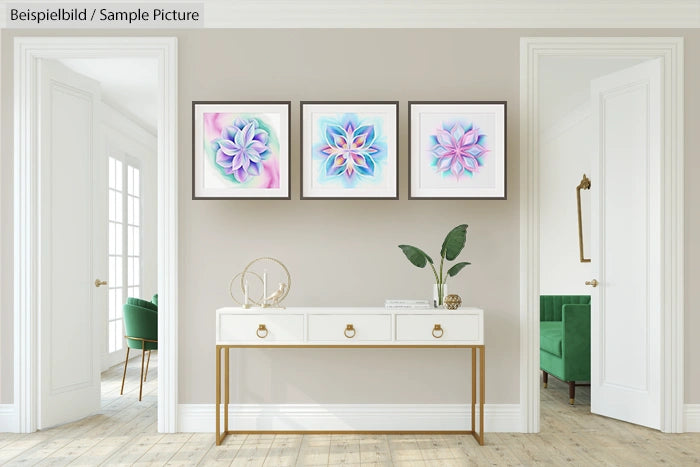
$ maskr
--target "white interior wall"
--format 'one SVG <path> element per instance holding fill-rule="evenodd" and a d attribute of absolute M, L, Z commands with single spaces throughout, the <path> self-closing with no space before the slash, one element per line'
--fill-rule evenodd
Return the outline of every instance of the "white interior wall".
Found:
<path fill-rule="evenodd" d="M 110 155 L 110 151 L 122 152 L 139 161 L 141 170 L 142 210 L 142 236 L 141 241 L 142 267 L 141 298 L 150 300 L 151 296 L 157 292 L 157 137 L 125 113 L 103 102 L 102 122 L 101 129 L 105 141 L 106 157 Z"/>
<path fill-rule="evenodd" d="M 158 72 L 157 63 L 154 59 L 146 57 L 128 57 L 118 58 L 72 58 L 62 59 L 61 63 L 75 72 L 93 79 L 100 83 L 102 94 L 102 101 L 117 109 L 132 121 L 152 134 L 156 134 L 158 105 L 157 101 L 158 89 Z"/>
<path fill-rule="evenodd" d="M 539 177 L 541 193 L 540 210 L 540 293 L 548 295 L 585 295 L 590 293 L 590 288 L 583 283 L 591 278 L 592 263 L 581 263 L 579 257 L 576 187 L 580 182 L 584 173 L 591 178 L 592 127 L 590 93 L 590 80 L 640 63 L 644 59 L 614 58 L 592 58 L 588 59 L 552 57 L 543 59 L 541 66 L 541 79 L 539 88 L 541 116 L 540 124 L 541 158 Z M 590 191 L 581 190 L 584 245 L 584 256 L 590 259 Z M 597 181 L 591 180 L 592 187 Z"/>
<path fill-rule="evenodd" d="M 541 155 L 547 162 L 541 165 L 541 190 L 540 218 L 542 222 L 540 241 L 541 256 L 540 261 L 540 293 L 550 295 L 584 295 L 590 292 L 583 282 L 590 280 L 591 263 L 581 263 L 579 259 L 577 210 L 575 188 L 579 184 L 584 173 L 590 177 L 591 160 L 590 155 L 592 144 L 590 140 L 591 120 L 590 105 L 586 103 L 569 114 L 542 136 Z M 590 191 L 581 190 L 584 255 L 590 258 Z"/>

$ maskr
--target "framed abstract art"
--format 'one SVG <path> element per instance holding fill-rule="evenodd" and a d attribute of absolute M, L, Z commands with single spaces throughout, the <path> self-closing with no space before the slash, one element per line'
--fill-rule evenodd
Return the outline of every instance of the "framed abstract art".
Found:
<path fill-rule="evenodd" d="M 506 101 L 493 102 L 409 102 L 409 199 L 506 199 Z"/>
<path fill-rule="evenodd" d="M 290 102 L 211 102 L 198 101 L 192 103 L 193 133 L 193 199 L 290 199 Z"/>
<path fill-rule="evenodd" d="M 385 102 L 301 102 L 301 199 L 398 199 L 398 101 Z"/>

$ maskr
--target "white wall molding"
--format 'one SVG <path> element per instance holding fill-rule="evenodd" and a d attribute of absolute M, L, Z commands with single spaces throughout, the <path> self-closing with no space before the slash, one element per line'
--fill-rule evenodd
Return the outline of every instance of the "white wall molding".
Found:
<path fill-rule="evenodd" d="M 321 431 L 330 430 L 342 431 L 401 430 L 421 431 L 440 430 L 470 430 L 470 407 L 466 404 L 229 404 L 229 430 Z M 215 433 L 215 404 L 179 404 L 179 432 L 202 432 Z M 484 428 L 486 432 L 516 432 L 521 430 L 520 409 L 519 404 L 486 404 L 484 408 Z"/>
<path fill-rule="evenodd" d="M 686 404 L 684 411 L 684 424 L 686 432 L 700 432 L 700 404 Z"/>
<path fill-rule="evenodd" d="M 540 245 L 539 194 L 535 189 L 539 184 L 539 162 L 535 140 L 539 132 L 538 121 L 535 117 L 538 99 L 536 69 L 534 53 L 527 39 L 521 39 L 520 62 L 520 184 L 521 188 L 520 199 L 520 384 L 521 430 L 527 433 L 539 433 L 540 414 L 539 377 L 539 348 L 539 309 L 539 275 Z"/>
<path fill-rule="evenodd" d="M 0 312 L 0 339 L 3 339 L 3 326 L 7 326 L 7 322 L 3 323 L 2 315 Z M 4 358 L 0 357 L 0 377 L 1 379 L 4 374 Z M 2 293 L 4 286 L 0 286 L 0 311 L 2 308 Z M 4 264 L 2 256 L 3 256 L 3 249 L 0 245 L 0 265 Z M 3 170 L 2 164 L 0 164 L 0 185 L 2 184 Z M 0 384 L 0 400 L 1 402 L 4 398 L 2 385 Z M 2 206 L 2 190 L 0 187 L 0 206 Z M 0 34 L 0 50 L 2 50 L 2 34 Z M 3 352 L 2 343 L 0 343 L 0 356 L 1 356 Z M 2 65 L 0 62 L 0 76 L 2 76 Z M 7 122 L 3 122 L 0 117 L 0 125 L 7 124 Z M 0 147 L 2 147 L 2 137 L 0 134 Z M 0 95 L 0 108 L 2 108 L 2 99 Z M 0 242 L 2 241 L 0 237 Z M 1 420 L 0 424 L 2 424 Z"/>
<path fill-rule="evenodd" d="M 0 433 L 5 432 L 17 432 L 17 416 L 15 406 L 14 404 L 0 404 Z"/>
<path fill-rule="evenodd" d="M 17 424 L 15 431 L 32 432 L 36 430 L 37 410 L 38 359 L 36 355 L 38 318 L 41 311 L 35 297 L 39 296 L 39 264 L 37 256 L 39 242 L 38 215 L 38 185 L 39 163 L 37 149 L 37 119 L 35 101 L 35 84 L 37 80 L 37 63 L 39 59 L 134 57 L 152 57 L 158 61 L 159 75 L 158 162 L 158 266 L 160 359 L 158 389 L 158 427 L 160 432 L 175 432 L 177 426 L 178 374 L 177 349 L 178 338 L 178 212 L 177 109 L 177 42 L 175 38 L 163 37 L 16 37 L 14 55 L 14 144 L 14 395 Z"/>
<path fill-rule="evenodd" d="M 695 0 L 667 0 L 661 1 L 617 0 L 613 2 L 605 0 L 587 0 L 567 1 L 565 6 L 551 0 L 501 0 L 497 2 L 478 0 L 443 0 L 439 2 L 428 0 L 408 2 L 401 0 L 387 0 L 380 2 L 369 0 L 356 0 L 352 2 L 329 2 L 321 0 L 300 0 L 293 2 L 282 0 L 239 0 L 235 1 L 205 0 L 204 25 L 208 28 L 322 28 L 331 26 L 337 28 L 598 28 L 700 28 L 700 4 Z M 74 0 L 73 4 L 88 2 L 91 6 L 111 2 L 107 0 Z M 7 27 L 7 13 L 4 7 L 0 9 L 0 27 Z"/>
<path fill-rule="evenodd" d="M 540 423 L 539 396 L 539 275 L 540 241 L 539 162 L 541 144 L 538 113 L 538 67 L 540 58 L 553 56 L 572 57 L 580 56 L 660 58 L 663 62 L 664 102 L 664 160 L 662 190 L 663 224 L 662 241 L 663 249 L 662 294 L 664 298 L 662 314 L 662 432 L 682 432 L 684 416 L 684 235 L 684 144 L 683 127 L 684 121 L 683 38 L 617 37 L 613 38 L 597 37 L 540 37 L 521 39 L 520 86 L 521 226 L 520 230 L 521 297 L 520 386 L 523 432 L 538 432 Z"/>
<path fill-rule="evenodd" d="M 172 433 L 177 431 L 177 406 L 179 401 L 178 382 L 178 332 L 179 280 L 178 270 L 179 252 L 178 234 L 179 230 L 178 215 L 178 123 L 178 55 L 176 38 L 162 38 L 157 50 L 158 62 L 159 101 L 158 136 L 158 273 L 159 308 L 158 330 L 159 340 L 158 431 Z"/>

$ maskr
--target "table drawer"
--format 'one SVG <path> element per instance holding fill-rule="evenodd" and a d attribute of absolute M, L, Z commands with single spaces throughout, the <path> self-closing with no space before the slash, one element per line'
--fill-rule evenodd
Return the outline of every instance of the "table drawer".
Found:
<path fill-rule="evenodd" d="M 218 341 L 223 342 L 247 342 L 263 344 L 267 342 L 283 342 L 304 343 L 303 327 L 304 319 L 303 315 L 283 315 L 275 314 L 253 315 L 233 315 L 222 314 L 220 317 Z"/>
<path fill-rule="evenodd" d="M 349 314 L 345 315 L 308 315 L 308 338 L 310 342 L 335 342 L 343 344 L 349 344 L 362 341 L 391 341 L 392 337 L 390 315 L 360 315 Z"/>
<path fill-rule="evenodd" d="M 396 341 L 431 342 L 435 343 L 442 342 L 456 342 L 477 345 L 483 344 L 483 336 L 481 336 L 481 316 L 477 314 L 451 315 L 446 314 L 427 314 L 423 315 L 396 315 Z"/>

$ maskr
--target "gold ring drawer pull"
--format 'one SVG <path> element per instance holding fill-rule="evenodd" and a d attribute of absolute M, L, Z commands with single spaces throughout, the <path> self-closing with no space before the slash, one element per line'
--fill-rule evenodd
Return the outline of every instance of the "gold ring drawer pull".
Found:
<path fill-rule="evenodd" d="M 347 324 L 345 330 L 344 329 L 344 334 L 346 338 L 352 338 L 356 335 L 356 331 L 354 328 L 353 324 Z M 348 333 L 352 332 L 351 333 L 351 334 Z"/>
<path fill-rule="evenodd" d="M 260 324 L 256 332 L 257 337 L 260 338 L 266 338 L 268 334 L 268 329 L 267 329 L 265 324 Z"/>
<path fill-rule="evenodd" d="M 433 329 L 432 332 L 433 337 L 437 338 L 441 338 L 443 336 L 444 332 L 440 324 L 435 324 Z"/>

